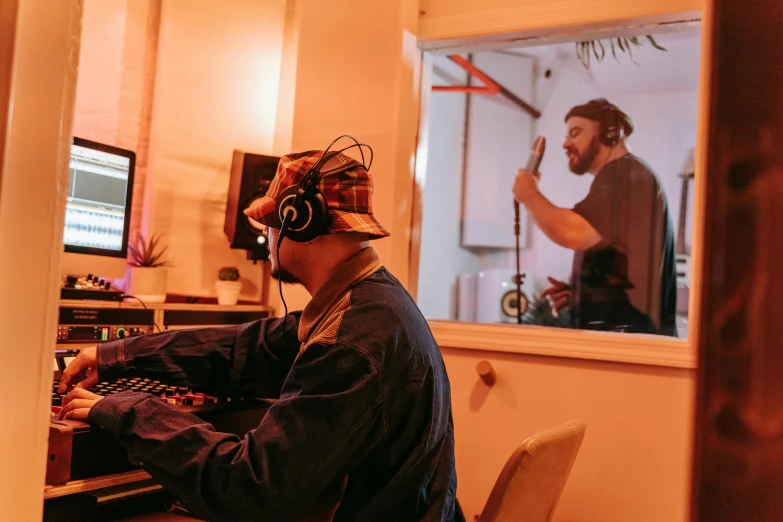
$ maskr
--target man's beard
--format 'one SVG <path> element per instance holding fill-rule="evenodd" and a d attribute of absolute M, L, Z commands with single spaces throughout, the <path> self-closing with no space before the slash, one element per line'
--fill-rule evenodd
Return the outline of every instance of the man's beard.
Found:
<path fill-rule="evenodd" d="M 277 268 L 271 271 L 271 277 L 278 280 L 284 284 L 302 284 L 300 280 L 294 275 L 283 268 Z"/>
<path fill-rule="evenodd" d="M 590 144 L 584 154 L 580 154 L 576 149 L 569 149 L 569 169 L 575 174 L 582 175 L 588 171 L 593 164 L 599 152 L 599 142 L 597 136 L 591 140 Z M 573 165 L 571 162 L 570 153 L 576 154 L 576 161 Z"/>

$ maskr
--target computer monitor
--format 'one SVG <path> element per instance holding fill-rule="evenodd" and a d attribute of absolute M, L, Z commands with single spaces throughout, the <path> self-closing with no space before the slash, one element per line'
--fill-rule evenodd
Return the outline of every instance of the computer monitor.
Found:
<path fill-rule="evenodd" d="M 63 241 L 66 254 L 63 258 L 63 272 L 83 274 L 91 273 L 104 277 L 122 277 L 125 271 L 130 222 L 135 162 L 135 152 L 79 138 L 74 138 L 71 148 L 69 187 L 68 185 Z"/>

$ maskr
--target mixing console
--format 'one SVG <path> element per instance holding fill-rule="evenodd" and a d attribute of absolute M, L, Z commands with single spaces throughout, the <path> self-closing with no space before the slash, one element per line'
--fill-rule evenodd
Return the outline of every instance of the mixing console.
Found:
<path fill-rule="evenodd" d="M 145 378 L 133 377 L 135 378 L 120 378 L 113 382 L 101 382 L 88 390 L 100 396 L 106 396 L 125 391 L 135 391 L 149 393 L 161 398 L 170 404 L 182 406 L 196 406 L 208 404 L 215 404 L 221 402 L 230 402 L 230 398 L 217 398 L 201 393 L 195 393 L 189 388 L 185 386 L 179 386 L 167 385 L 158 381 Z M 52 407 L 61 407 L 63 396 L 58 393 L 59 381 L 57 378 L 53 383 L 52 396 Z"/>

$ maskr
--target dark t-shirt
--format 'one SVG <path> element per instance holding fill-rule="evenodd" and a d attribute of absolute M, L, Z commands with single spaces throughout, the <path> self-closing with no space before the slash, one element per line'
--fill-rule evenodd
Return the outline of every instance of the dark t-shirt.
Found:
<path fill-rule="evenodd" d="M 673 231 L 665 194 L 655 174 L 643 160 L 630 153 L 607 164 L 597 173 L 588 195 L 572 209 L 588 221 L 599 233 L 603 239 L 597 245 L 585 251 L 575 251 L 571 283 L 573 288 L 572 303 L 574 326 L 581 328 L 676 335 L 675 321 L 676 305 L 676 279 Z"/>

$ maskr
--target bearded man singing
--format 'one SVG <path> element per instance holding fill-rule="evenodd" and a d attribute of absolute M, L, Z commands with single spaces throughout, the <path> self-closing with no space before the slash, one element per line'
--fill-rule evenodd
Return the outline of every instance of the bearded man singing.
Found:
<path fill-rule="evenodd" d="M 567 134 L 563 145 L 571 172 L 577 175 L 591 174 L 595 177 L 586 197 L 571 209 L 554 206 L 538 189 L 538 177 L 524 169 L 519 170 L 513 190 L 516 200 L 525 206 L 537 225 L 553 242 L 574 251 L 571 281 L 567 283 L 550 277 L 551 287 L 542 292 L 542 297 L 548 297 L 556 313 L 568 307 L 574 328 L 676 335 L 676 276 L 673 231 L 665 193 L 657 177 L 648 164 L 630 152 L 626 139 L 634 132 L 634 124 L 629 116 L 605 99 L 597 99 L 572 108 L 565 117 Z"/>

